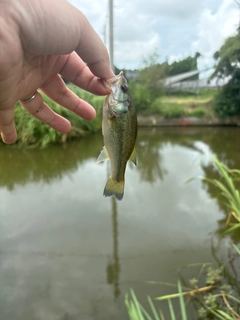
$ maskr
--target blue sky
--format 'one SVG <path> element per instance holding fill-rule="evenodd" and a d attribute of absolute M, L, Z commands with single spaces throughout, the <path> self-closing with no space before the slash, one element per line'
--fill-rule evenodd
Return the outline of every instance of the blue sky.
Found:
<path fill-rule="evenodd" d="M 152 53 L 157 52 L 159 56 L 159 62 L 179 60 L 195 53 L 197 51 L 201 53 L 203 57 L 199 59 L 199 70 L 212 66 L 214 62 L 212 58 L 213 53 L 219 49 L 227 37 L 236 34 L 236 30 L 240 17 L 240 9 L 234 0 L 203 0 L 199 1 L 193 0 L 131 0 L 133 1 L 114 0 L 114 64 L 119 68 L 130 68 L 128 69 L 141 68 L 143 65 L 143 58 L 151 55 Z M 107 28 L 108 16 L 108 0 L 94 0 L 90 1 L 86 0 L 69 0 L 69 2 L 84 13 L 96 31 L 104 41 L 104 32 Z M 108 40 L 105 45 L 108 46 Z"/>

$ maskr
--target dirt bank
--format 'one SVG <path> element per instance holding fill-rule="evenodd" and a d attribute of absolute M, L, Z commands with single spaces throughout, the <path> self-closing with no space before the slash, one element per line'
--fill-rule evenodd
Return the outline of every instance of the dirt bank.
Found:
<path fill-rule="evenodd" d="M 222 119 L 214 118 L 209 119 L 205 118 L 190 117 L 186 117 L 167 119 L 164 118 L 159 116 L 144 116 L 138 115 L 138 125 L 143 127 L 162 126 L 240 126 L 240 117 Z"/>

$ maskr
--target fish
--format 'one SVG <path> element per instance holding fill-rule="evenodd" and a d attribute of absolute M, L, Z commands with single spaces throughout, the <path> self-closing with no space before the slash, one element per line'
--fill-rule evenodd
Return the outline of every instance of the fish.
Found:
<path fill-rule="evenodd" d="M 118 200 L 122 200 L 124 193 L 124 179 L 127 162 L 130 160 L 137 166 L 136 151 L 135 146 L 137 135 L 137 130 L 138 128 L 136 111 L 132 99 L 127 80 L 125 78 L 122 71 L 117 75 L 107 80 L 102 80 L 104 85 L 109 92 L 104 101 L 102 115 L 102 131 L 104 146 L 97 160 L 97 163 L 107 160 L 110 160 L 111 166 L 111 174 L 104 189 L 103 194 L 105 197 L 113 196 Z"/>

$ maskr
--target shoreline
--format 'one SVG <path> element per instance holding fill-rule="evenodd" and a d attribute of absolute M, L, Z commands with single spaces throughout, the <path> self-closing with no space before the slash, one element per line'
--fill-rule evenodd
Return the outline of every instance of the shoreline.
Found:
<path fill-rule="evenodd" d="M 214 118 L 207 118 L 187 117 L 173 118 L 167 119 L 160 116 L 145 116 L 139 115 L 137 116 L 138 120 L 138 126 L 141 127 L 161 127 L 182 126 L 240 126 L 240 117 L 228 118 L 224 119 Z"/>

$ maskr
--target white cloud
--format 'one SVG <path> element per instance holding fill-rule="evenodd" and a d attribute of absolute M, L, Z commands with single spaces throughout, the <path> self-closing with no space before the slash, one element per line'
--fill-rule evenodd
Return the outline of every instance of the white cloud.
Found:
<path fill-rule="evenodd" d="M 91 1 L 90 5 L 88 0 L 66 0 L 81 11 L 83 12 L 83 13 L 88 19 L 95 30 L 103 40 L 104 30 L 104 25 L 105 25 L 107 21 L 106 22 L 108 11 L 107 0 L 97 1 Z"/>
<path fill-rule="evenodd" d="M 118 61 L 117 66 L 120 68 L 126 68 L 126 67 L 134 69 L 136 68 L 140 68 L 142 65 L 143 58 L 146 57 L 150 56 L 152 54 L 159 48 L 160 44 L 160 39 L 158 35 L 159 34 L 153 33 L 149 38 L 144 41 L 136 40 L 128 41 L 124 43 L 120 41 L 117 41 L 115 45 L 115 61 Z"/>
<path fill-rule="evenodd" d="M 220 48 L 226 38 L 234 33 L 240 18 L 240 11 L 236 4 L 233 0 L 204 0 L 200 1 L 178 0 L 138 0 L 126 1 L 114 0 L 114 61 L 116 66 L 120 68 L 133 68 L 140 67 L 144 57 L 149 55 L 156 51 L 160 56 L 162 61 L 167 59 L 172 62 L 175 59 L 182 59 L 199 51 L 204 57 L 199 60 L 201 68 L 213 64 L 212 56 L 214 52 Z M 103 39 L 104 31 L 104 26 L 106 26 L 108 13 L 108 0 L 92 0 L 90 4 L 88 0 L 68 0 L 75 6 L 85 14 L 96 31 Z"/>
<path fill-rule="evenodd" d="M 204 56 L 199 60 L 200 64 L 200 68 L 208 67 L 213 65 L 213 55 L 216 51 L 220 49 L 226 39 L 230 36 L 236 34 L 236 30 L 239 22 L 240 16 L 240 11 L 232 0 L 223 0 L 217 11 L 213 14 L 209 9 L 205 9 L 202 14 L 199 21 L 198 26 L 197 40 L 192 43 L 192 51 L 199 51 Z"/>

